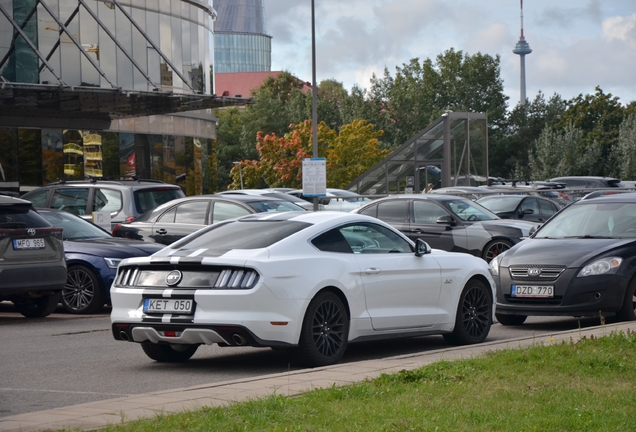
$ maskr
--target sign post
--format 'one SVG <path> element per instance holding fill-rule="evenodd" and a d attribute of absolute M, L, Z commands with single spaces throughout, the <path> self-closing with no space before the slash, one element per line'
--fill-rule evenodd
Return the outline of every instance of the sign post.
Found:
<path fill-rule="evenodd" d="M 304 158 L 302 165 L 302 174 L 303 194 L 304 196 L 313 197 L 326 196 L 326 159 L 314 157 L 315 158 Z M 317 210 L 317 200 L 314 198 L 314 211 Z"/>

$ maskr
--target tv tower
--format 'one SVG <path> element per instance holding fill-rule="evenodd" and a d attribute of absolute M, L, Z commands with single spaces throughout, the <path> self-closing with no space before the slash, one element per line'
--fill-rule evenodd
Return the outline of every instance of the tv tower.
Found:
<path fill-rule="evenodd" d="M 521 28 L 520 37 L 513 51 L 513 53 L 520 56 L 520 103 L 526 105 L 526 89 L 525 66 L 525 56 L 533 51 L 532 50 L 529 45 L 526 41 L 524 36 L 523 25 L 523 0 L 520 0 L 521 8 Z"/>

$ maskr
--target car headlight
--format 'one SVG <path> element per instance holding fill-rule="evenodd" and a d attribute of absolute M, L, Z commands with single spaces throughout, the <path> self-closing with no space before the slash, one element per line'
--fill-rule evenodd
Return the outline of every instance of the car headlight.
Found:
<path fill-rule="evenodd" d="M 108 267 L 116 269 L 118 267 L 122 260 L 122 258 L 104 258 L 105 262 L 106 262 Z"/>
<path fill-rule="evenodd" d="M 595 276 L 593 275 L 611 274 L 616 273 L 621 264 L 623 259 L 619 257 L 606 257 L 598 260 L 583 267 L 577 276 L 578 277 Z"/>
<path fill-rule="evenodd" d="M 504 254 L 506 252 L 504 252 L 491 260 L 489 264 L 490 268 L 490 272 L 492 276 L 494 276 L 498 277 L 499 275 L 499 267 L 501 258 Z"/>

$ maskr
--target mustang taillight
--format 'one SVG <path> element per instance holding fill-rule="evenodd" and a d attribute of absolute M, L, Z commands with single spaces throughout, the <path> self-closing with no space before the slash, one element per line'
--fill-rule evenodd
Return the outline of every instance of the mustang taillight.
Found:
<path fill-rule="evenodd" d="M 214 285 L 214 288 L 225 289 L 250 289 L 255 286 L 259 278 L 258 273 L 252 270 L 238 270 L 226 269 L 221 271 L 220 275 Z"/>

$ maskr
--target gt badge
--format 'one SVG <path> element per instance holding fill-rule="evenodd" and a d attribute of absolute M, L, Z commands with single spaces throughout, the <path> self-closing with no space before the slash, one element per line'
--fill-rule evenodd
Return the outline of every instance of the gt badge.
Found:
<path fill-rule="evenodd" d="M 165 281 L 168 286 L 175 286 L 179 284 L 181 282 L 182 278 L 182 273 L 178 270 L 173 270 L 166 276 Z"/>

